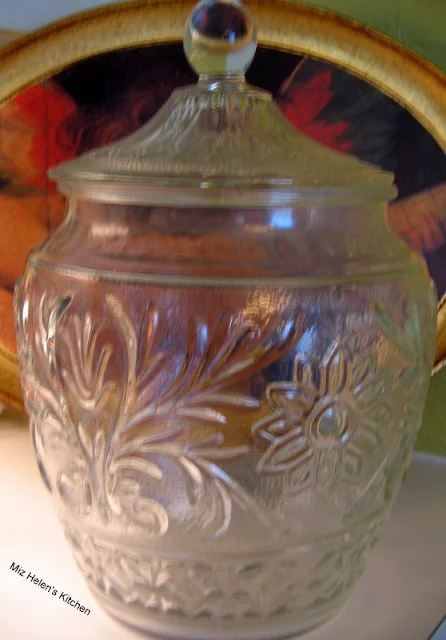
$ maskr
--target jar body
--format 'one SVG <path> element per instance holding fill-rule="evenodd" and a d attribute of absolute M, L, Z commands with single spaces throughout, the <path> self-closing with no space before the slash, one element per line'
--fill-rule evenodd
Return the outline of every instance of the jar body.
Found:
<path fill-rule="evenodd" d="M 96 598 L 115 617 L 159 635 L 194 639 L 256 639 L 285 637 L 307 629 L 335 613 L 353 587 L 389 513 L 407 466 L 421 420 L 432 363 L 435 331 L 435 297 L 424 267 L 415 259 L 406 259 L 406 267 L 372 272 L 363 265 L 349 275 L 341 259 L 336 273 L 278 262 L 278 276 L 269 278 L 264 257 L 247 273 L 232 273 L 238 263 L 230 257 L 209 269 L 188 257 L 164 263 L 163 272 L 139 267 L 135 241 L 147 237 L 162 233 L 158 217 L 137 232 L 141 212 L 130 211 L 121 236 L 120 257 L 112 269 L 112 254 L 103 255 L 93 239 L 94 218 L 105 214 L 90 207 L 90 219 L 74 214 L 47 245 L 32 256 L 16 293 L 17 333 L 23 387 L 37 458 L 78 564 Z M 216 243 L 216 231 L 192 234 L 193 220 L 188 218 L 188 240 Z M 288 229 L 291 244 L 308 243 L 308 219 L 303 229 Z M 260 219 L 251 213 L 252 225 Z"/>

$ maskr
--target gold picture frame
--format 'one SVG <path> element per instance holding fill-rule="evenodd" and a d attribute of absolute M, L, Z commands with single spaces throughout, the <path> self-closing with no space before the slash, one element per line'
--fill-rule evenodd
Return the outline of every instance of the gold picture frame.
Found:
<path fill-rule="evenodd" d="M 246 4 L 254 15 L 258 31 L 259 44 L 271 48 L 292 53 L 308 55 L 330 62 L 377 87 L 409 111 L 430 133 L 442 149 L 446 151 L 446 74 L 408 49 L 383 35 L 339 15 L 305 5 L 273 0 L 247 0 Z M 171 43 L 181 41 L 186 19 L 195 2 L 190 0 L 137 0 L 120 4 L 114 4 L 81 13 L 15 39 L 0 50 L 0 104 L 12 98 L 25 88 L 50 77 L 75 63 L 96 55 L 122 49 Z M 438 306 L 437 348 L 435 372 L 446 363 L 446 295 Z M 12 380 L 17 367 L 15 355 L 8 354 L 10 365 L 8 377 L 12 386 L 10 396 L 14 396 L 19 386 L 18 380 Z"/>
<path fill-rule="evenodd" d="M 5 46 L 21 35 L 22 35 L 21 32 L 15 30 L 5 29 L 0 29 L 0 48 Z"/>

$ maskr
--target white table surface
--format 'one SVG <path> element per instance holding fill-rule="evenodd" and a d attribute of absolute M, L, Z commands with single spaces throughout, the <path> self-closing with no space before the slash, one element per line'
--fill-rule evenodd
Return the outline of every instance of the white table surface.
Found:
<path fill-rule="evenodd" d="M 150 638 L 120 625 L 104 614 L 90 595 L 75 565 L 52 506 L 51 499 L 39 476 L 24 418 L 5 412 L 0 418 L 0 640 L 131 640 L 135 638 Z M 401 492 L 393 513 L 371 558 L 367 569 L 348 603 L 335 619 L 313 632 L 302 637 L 306 640 L 426 640 L 446 612 L 446 459 L 416 454 L 406 482 Z M 9 569 L 12 562 L 18 564 L 58 590 L 67 592 L 90 610 L 90 615 L 86 616 Z"/>

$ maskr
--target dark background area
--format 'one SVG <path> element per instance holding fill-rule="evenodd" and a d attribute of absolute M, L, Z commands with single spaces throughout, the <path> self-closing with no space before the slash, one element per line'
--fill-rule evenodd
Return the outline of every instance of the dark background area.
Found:
<path fill-rule="evenodd" d="M 346 119 L 351 125 L 346 137 L 354 141 L 352 153 L 361 159 L 378 164 L 384 169 L 393 171 L 401 199 L 446 181 L 446 161 L 443 151 L 421 124 L 402 107 L 367 83 L 328 63 L 309 60 L 310 64 L 300 65 L 298 79 L 304 82 L 325 68 L 332 71 L 333 97 L 316 117 L 331 123 Z M 174 88 L 196 82 L 196 75 L 189 67 L 180 43 L 151 47 L 117 51 L 92 58 L 72 66 L 55 78 L 73 98 L 95 127 L 121 109 L 128 92 L 143 93 L 147 96 L 146 105 L 141 108 L 134 128 L 143 124 L 160 108 Z M 302 58 L 295 54 L 259 47 L 252 65 L 247 74 L 248 82 L 267 90 L 277 97 L 283 83 L 294 71 Z"/>

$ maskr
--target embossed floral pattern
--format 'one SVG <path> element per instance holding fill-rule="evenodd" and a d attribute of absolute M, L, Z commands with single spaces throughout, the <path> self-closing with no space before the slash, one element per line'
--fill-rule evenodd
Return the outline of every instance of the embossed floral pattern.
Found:
<path fill-rule="evenodd" d="M 271 412 L 252 425 L 252 433 L 257 447 L 263 451 L 257 465 L 258 473 L 274 473 L 291 472 L 298 475 L 298 482 L 294 485 L 298 491 L 311 487 L 321 490 L 330 491 L 341 481 L 349 482 L 361 475 L 365 456 L 381 446 L 380 429 L 391 414 L 389 394 L 391 387 L 390 373 L 386 369 L 377 370 L 372 353 L 368 351 L 360 354 L 352 354 L 347 346 L 337 341 L 327 351 L 321 360 L 315 362 L 310 356 L 299 354 L 295 358 L 292 382 L 271 383 L 267 389 L 267 399 Z"/>
<path fill-rule="evenodd" d="M 435 351 L 435 345 L 433 341 L 426 340 L 426 333 L 435 333 L 436 325 L 435 313 L 436 307 L 436 299 L 432 283 L 427 292 L 425 305 L 421 306 L 411 299 L 407 303 L 406 318 L 402 324 L 380 305 L 376 303 L 375 310 L 383 333 L 401 358 L 401 373 L 398 384 L 403 391 L 402 397 L 407 406 L 411 419 L 416 419 L 420 412 L 419 407 L 423 404 L 429 382 L 429 375 L 432 369 Z M 419 383 L 423 378 L 423 384 Z"/>
<path fill-rule="evenodd" d="M 426 292 L 425 304 L 419 305 L 413 300 L 407 301 L 405 321 L 401 322 L 379 304 L 375 304 L 375 312 L 379 320 L 383 334 L 396 353 L 399 373 L 396 379 L 396 391 L 394 395 L 395 413 L 394 429 L 397 435 L 394 451 L 389 463 L 385 486 L 386 499 L 390 501 L 396 496 L 411 461 L 414 444 L 422 421 L 422 413 L 420 409 L 424 406 L 429 384 L 429 376 L 434 362 L 435 344 L 433 340 L 426 340 L 426 336 L 430 333 L 434 336 L 436 327 L 436 295 L 432 281 Z"/>
<path fill-rule="evenodd" d="M 304 622 L 337 607 L 354 585 L 398 487 L 421 413 L 422 391 L 413 393 L 413 387 L 428 369 L 430 355 L 422 345 L 427 323 L 416 304 L 400 306 L 393 314 L 376 306 L 364 333 L 334 340 L 325 351 L 319 345 L 332 332 L 329 319 L 311 342 L 306 340 L 306 327 L 314 320 L 299 307 L 253 315 L 230 310 L 202 315 L 190 313 L 184 318 L 168 316 L 167 306 L 149 286 L 145 305 L 117 292 L 89 301 L 82 293 L 51 289 L 42 296 L 22 288 L 17 332 L 23 348 L 22 375 L 34 444 L 41 473 L 53 494 L 74 555 L 94 594 L 112 611 L 130 603 L 129 616 L 155 625 L 177 624 L 183 615 L 191 628 L 234 620 L 278 627 L 295 614 Z"/>
<path fill-rule="evenodd" d="M 169 353 L 158 346 L 159 312 L 153 303 L 149 303 L 137 328 L 119 299 L 110 295 L 105 296 L 103 314 L 84 311 L 73 296 L 51 297 L 45 294 L 40 301 L 37 316 L 38 333 L 35 337 L 34 365 L 26 366 L 23 376 L 34 444 L 42 475 L 63 505 L 73 512 L 117 527 L 139 529 L 145 536 L 158 537 L 166 534 L 172 522 L 201 531 L 211 538 L 223 535 L 230 525 L 234 505 L 267 526 L 271 520 L 251 496 L 218 465 L 240 459 L 250 453 L 250 444 L 224 445 L 225 409 L 248 411 L 257 409 L 259 402 L 250 395 L 232 390 L 237 381 L 287 352 L 299 337 L 299 316 L 272 323 L 268 332 L 239 316 L 224 312 L 212 328 L 199 318 L 192 318 L 185 327 L 182 348 Z M 168 467 L 180 484 L 185 506 L 179 508 L 176 500 L 159 500 L 160 486 L 165 480 Z"/>

